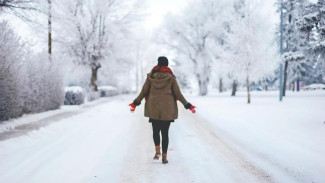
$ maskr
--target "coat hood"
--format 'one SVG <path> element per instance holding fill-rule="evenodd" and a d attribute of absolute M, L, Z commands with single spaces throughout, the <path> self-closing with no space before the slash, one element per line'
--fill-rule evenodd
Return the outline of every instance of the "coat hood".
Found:
<path fill-rule="evenodd" d="M 174 76 L 171 74 L 167 72 L 158 72 L 152 73 L 152 72 L 147 75 L 149 76 L 147 76 L 151 83 L 153 87 L 159 89 L 165 87 L 170 81 L 171 83 L 171 80 Z"/>

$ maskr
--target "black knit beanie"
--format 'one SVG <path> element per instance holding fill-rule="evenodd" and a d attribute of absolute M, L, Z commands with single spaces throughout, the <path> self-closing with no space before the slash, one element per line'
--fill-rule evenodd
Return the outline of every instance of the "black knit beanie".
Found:
<path fill-rule="evenodd" d="M 158 59 L 158 66 L 168 66 L 168 59 L 164 56 L 160 56 Z"/>

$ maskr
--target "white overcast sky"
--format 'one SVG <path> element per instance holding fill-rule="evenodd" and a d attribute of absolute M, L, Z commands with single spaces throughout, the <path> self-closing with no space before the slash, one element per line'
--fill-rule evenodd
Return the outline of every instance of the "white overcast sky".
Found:
<path fill-rule="evenodd" d="M 147 8 L 146 12 L 148 16 L 146 17 L 145 26 L 145 27 L 149 29 L 149 30 L 154 28 L 160 25 L 160 24 L 163 20 L 164 16 L 169 12 L 176 14 L 182 10 L 185 7 L 188 0 L 147 0 Z"/>
<path fill-rule="evenodd" d="M 147 9 L 146 11 L 148 15 L 145 20 L 145 26 L 149 31 L 152 30 L 158 26 L 162 23 L 164 16 L 169 12 L 173 14 L 178 14 L 187 4 L 190 0 L 147 0 Z M 266 4 L 263 8 L 266 14 L 269 14 L 270 20 L 271 18 L 274 23 L 277 23 L 279 19 L 278 15 L 276 12 L 276 8 L 274 5 L 276 1 L 277 0 L 250 0 L 253 1 L 261 1 Z"/>

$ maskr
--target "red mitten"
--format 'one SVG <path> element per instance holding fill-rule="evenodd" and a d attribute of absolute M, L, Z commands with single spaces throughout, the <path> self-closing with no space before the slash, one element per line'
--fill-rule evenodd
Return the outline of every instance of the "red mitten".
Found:
<path fill-rule="evenodd" d="M 135 111 L 136 106 L 132 103 L 130 105 L 129 103 L 130 109 L 131 112 Z"/>
<path fill-rule="evenodd" d="M 191 113 L 195 113 L 196 112 L 195 109 L 197 107 L 192 105 L 189 109 L 193 112 Z"/>

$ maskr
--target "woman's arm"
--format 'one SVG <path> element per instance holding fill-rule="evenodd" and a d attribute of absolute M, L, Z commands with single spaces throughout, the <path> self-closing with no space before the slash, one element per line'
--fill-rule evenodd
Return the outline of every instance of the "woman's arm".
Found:
<path fill-rule="evenodd" d="M 188 109 L 191 105 L 191 104 L 187 102 L 187 101 L 182 94 L 180 90 L 179 86 L 175 77 L 173 77 L 172 89 L 173 93 L 176 97 L 176 99 L 180 101 L 184 106 L 184 107 Z"/>
<path fill-rule="evenodd" d="M 182 94 L 178 85 L 176 78 L 174 76 L 172 83 L 173 81 L 172 86 L 172 90 L 177 99 L 183 104 L 186 109 L 190 109 L 192 112 L 193 113 L 197 112 L 195 110 L 196 107 L 191 104 L 192 103 L 187 102 L 183 95 Z"/>
<path fill-rule="evenodd" d="M 145 82 L 139 95 L 138 96 L 133 102 L 134 105 L 138 106 L 140 105 L 143 98 L 148 94 L 150 87 L 150 80 L 147 78 Z"/>

